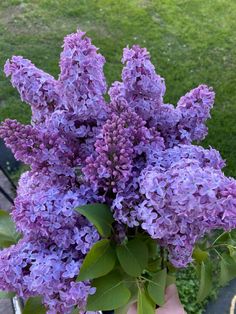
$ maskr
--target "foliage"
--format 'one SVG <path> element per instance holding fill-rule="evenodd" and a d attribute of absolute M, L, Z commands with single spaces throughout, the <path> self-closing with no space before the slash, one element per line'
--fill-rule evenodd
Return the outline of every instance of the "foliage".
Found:
<path fill-rule="evenodd" d="M 14 224 L 11 217 L 10 216 L 6 211 L 2 210 L 0 210 L 0 247 L 3 248 L 8 247 L 13 244 L 17 243 L 20 238 L 20 234 L 17 232 Z"/>
<path fill-rule="evenodd" d="M 88 204 L 90 205 L 86 205 L 78 207 L 76 209 L 79 213 L 85 216 L 90 222 L 94 224 L 101 236 L 110 236 L 111 232 L 112 224 L 114 221 L 112 214 L 108 206 L 103 204 L 99 204 L 93 205 L 95 204 Z"/>
<path fill-rule="evenodd" d="M 147 314 L 154 313 L 155 305 L 164 305 L 164 292 L 167 284 L 166 279 L 166 269 L 161 270 L 161 262 L 155 271 L 147 271 L 147 266 L 154 258 L 158 260 L 158 255 L 148 254 L 147 243 L 147 236 L 142 234 L 137 234 L 137 238 L 129 240 L 125 243 L 121 245 L 117 244 L 111 239 L 102 240 L 93 246 L 82 264 L 81 272 L 76 280 L 93 279 L 92 284 L 97 289 L 94 295 L 89 296 L 87 307 L 88 310 L 107 310 L 114 309 L 120 311 L 122 307 L 127 305 L 132 297 L 132 302 L 138 302 L 138 313 Z M 114 256 L 114 246 L 116 246 L 116 256 Z M 115 264 L 116 268 L 112 270 Z M 110 246 L 107 245 L 110 241 Z"/>
<path fill-rule="evenodd" d="M 235 19 L 236 5 L 235 0 L 218 0 L 213 2 L 208 0 L 189 1 L 175 0 L 162 1 L 156 0 L 152 1 L 134 0 L 130 1 L 120 0 L 84 1 L 70 0 L 66 2 L 62 0 L 45 1 L 47 0 L 2 0 L 0 4 L 0 20 L 1 30 L 0 34 L 1 54 L 0 66 L 2 70 L 5 61 L 12 53 L 22 55 L 30 59 L 38 66 L 56 76 L 58 75 L 57 59 L 60 53 L 61 39 L 64 35 L 73 31 L 79 26 L 91 36 L 96 44 L 107 57 L 107 64 L 105 70 L 109 83 L 119 79 L 121 66 L 119 62 L 122 49 L 128 44 L 135 43 L 146 46 L 153 56 L 153 62 L 161 74 L 165 74 L 167 83 L 172 88 L 167 91 L 166 102 L 175 103 L 180 96 L 199 82 L 203 81 L 213 86 L 216 93 L 216 106 L 213 110 L 213 119 L 209 123 L 209 136 L 204 142 L 204 146 L 211 145 L 220 150 L 223 156 L 228 160 L 226 174 L 236 176 L 236 163 L 235 156 L 236 144 L 235 139 L 236 130 L 234 119 L 236 112 L 236 94 L 234 86 L 234 69 L 236 65 L 236 52 L 234 48 L 236 33 Z M 17 94 L 3 77 L 3 72 L 0 72 L 0 119 L 13 118 L 25 123 L 30 121 L 30 108 L 19 100 Z"/>
<path fill-rule="evenodd" d="M 123 282 L 124 286 L 130 289 L 130 282 L 137 287 L 132 301 L 138 301 L 138 313 L 154 313 L 154 304 L 161 305 L 164 303 L 164 294 L 165 288 L 168 284 L 166 274 L 166 268 L 160 269 L 164 266 L 168 268 L 168 273 L 172 276 L 177 276 L 176 282 L 180 295 L 181 302 L 182 302 L 189 314 L 201 314 L 208 299 L 216 297 L 220 284 L 223 285 L 232 279 L 236 277 L 236 245 L 235 231 L 228 232 L 215 233 L 210 237 L 205 238 L 195 249 L 193 256 L 194 258 L 192 265 L 177 272 L 167 261 L 163 260 L 164 264 L 162 267 L 160 262 L 155 265 L 158 265 L 154 272 L 143 269 L 140 274 L 139 267 L 136 274 L 136 259 L 142 262 L 140 251 L 136 251 L 138 247 L 142 246 L 142 242 L 147 246 L 146 238 L 137 234 L 137 239 L 128 241 L 123 244 L 126 254 L 125 261 L 122 260 L 124 255 L 119 253 L 122 246 L 118 245 L 116 250 L 118 259 L 116 269 L 120 275 L 118 283 Z M 115 295 L 109 289 L 109 306 L 104 305 L 104 309 L 122 307 L 122 296 L 119 302 Z M 157 249 L 154 255 L 151 254 L 152 250 L 149 250 L 148 259 L 150 263 L 161 255 Z M 103 292 L 99 290 L 91 298 L 95 300 L 100 300 L 99 305 L 103 310 L 103 302 L 99 298 Z M 107 279 L 114 272 L 110 272 L 110 275 L 103 277 L 98 281 L 102 288 L 105 284 Z M 134 252 L 132 249 L 132 241 L 138 241 L 134 247 Z M 132 272 L 132 265 L 134 265 L 134 272 Z M 122 270 L 130 276 L 123 274 Z M 106 268 L 106 261 L 103 267 Z M 96 306 L 91 308 L 96 310 Z M 114 303 L 111 302 L 114 297 Z M 115 313 L 124 313 L 118 311 Z M 128 259 L 131 254 L 132 258 Z M 106 303 L 106 297 L 104 303 Z"/>
<path fill-rule="evenodd" d="M 23 314 L 30 314 L 34 313 L 41 314 L 46 314 L 46 311 L 43 305 L 42 306 L 42 301 L 40 297 L 32 297 L 27 300 L 24 307 Z"/>

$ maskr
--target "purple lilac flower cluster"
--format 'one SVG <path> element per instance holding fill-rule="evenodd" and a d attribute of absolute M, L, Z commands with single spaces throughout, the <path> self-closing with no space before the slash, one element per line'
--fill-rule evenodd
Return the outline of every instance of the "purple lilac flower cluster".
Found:
<path fill-rule="evenodd" d="M 201 85 L 180 98 L 176 106 L 164 103 L 165 80 L 156 73 L 147 50 L 138 46 L 124 49 L 122 82 L 115 82 L 109 90 L 110 102 L 105 102 L 106 84 L 103 72 L 104 58 L 82 31 L 65 37 L 60 63 L 61 73 L 58 80 L 38 69 L 28 60 L 18 56 L 8 60 L 5 66 L 5 74 L 11 77 L 12 85 L 17 88 L 23 101 L 28 102 L 32 109 L 32 125 L 23 125 L 14 120 L 7 120 L 1 124 L 0 135 L 18 159 L 30 165 L 31 170 L 22 175 L 20 179 L 12 216 L 23 237 L 18 244 L 0 252 L 0 289 L 14 291 L 24 298 L 41 294 L 48 314 L 69 313 L 76 305 L 83 313 L 88 295 L 95 292 L 90 282 L 75 282 L 85 256 L 93 244 L 99 240 L 97 230 L 82 216 L 74 211 L 74 207 L 96 202 L 110 204 L 117 225 L 113 227 L 119 234 L 117 240 L 125 237 L 124 226 L 139 227 L 169 251 L 170 260 L 177 267 L 184 267 L 190 262 L 195 242 L 205 234 L 216 228 L 228 230 L 236 227 L 236 180 L 224 176 L 222 169 L 225 164 L 218 152 L 212 148 L 206 149 L 191 143 L 203 139 L 207 133 L 205 122 L 209 118 L 214 99 L 214 92 L 205 85 Z"/>
<path fill-rule="evenodd" d="M 85 309 L 87 296 L 95 292 L 89 282 L 79 283 L 75 281 L 84 258 L 94 243 L 99 240 L 99 233 L 85 218 L 74 211 L 75 207 L 89 203 L 101 202 L 102 198 L 93 191 L 79 174 L 81 166 L 92 151 L 95 139 L 107 116 L 105 104 L 102 96 L 106 89 L 103 71 L 104 58 L 97 53 L 97 49 L 83 33 L 79 31 L 65 38 L 64 47 L 61 57 L 61 74 L 58 80 L 38 69 L 29 61 L 20 57 L 14 57 L 5 64 L 5 75 L 10 75 L 13 86 L 17 88 L 23 100 L 29 103 L 32 109 L 32 125 L 23 125 L 17 121 L 8 119 L 0 125 L 0 136 L 4 139 L 7 146 L 11 148 L 16 158 L 29 165 L 32 169 L 21 176 L 12 214 L 18 230 L 23 234 L 23 239 L 13 247 L 3 250 L 0 254 L 0 266 L 2 270 L 0 278 L 0 289 L 13 291 L 25 298 L 35 295 L 41 295 L 47 308 L 47 313 L 53 314 L 60 313 L 70 313 L 74 306 L 78 306 L 82 313 Z"/>

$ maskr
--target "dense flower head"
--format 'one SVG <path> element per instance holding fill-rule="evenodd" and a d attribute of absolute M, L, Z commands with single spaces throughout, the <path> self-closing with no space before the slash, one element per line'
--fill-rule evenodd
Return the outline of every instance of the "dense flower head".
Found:
<path fill-rule="evenodd" d="M 211 167 L 215 169 L 221 169 L 225 166 L 225 162 L 218 151 L 212 148 L 208 149 L 204 149 L 203 147 L 195 145 L 185 145 L 181 144 L 172 148 L 169 148 L 162 151 L 154 151 L 150 159 L 150 164 L 163 168 L 167 169 L 177 162 L 181 161 L 183 159 L 192 159 L 199 162 L 199 163 L 202 168 L 206 166 Z"/>
<path fill-rule="evenodd" d="M 15 291 L 24 299 L 30 296 L 41 295 L 43 300 L 48 309 L 48 313 L 53 314 L 62 313 L 69 314 L 75 305 L 81 309 L 81 311 L 85 309 L 87 296 L 94 293 L 95 289 L 90 286 L 89 282 L 75 282 L 74 279 L 76 278 L 83 260 L 81 254 L 75 249 L 71 247 L 65 250 L 43 239 L 38 240 L 27 237 L 19 241 L 19 243 L 1 251 L 0 254 L 0 268 L 1 266 L 0 282 L 1 288 L 11 291 Z"/>
<path fill-rule="evenodd" d="M 24 58 L 20 56 L 13 56 L 11 60 L 7 60 L 4 69 L 6 75 L 11 77 L 11 82 L 13 86 L 17 88 L 22 100 L 30 104 L 32 108 L 33 115 L 32 116 L 32 121 L 37 123 L 43 121 L 44 121 L 45 117 L 51 113 L 54 109 L 58 103 L 59 98 L 57 93 L 56 80 L 52 76 L 37 68 L 31 61 Z"/>
<path fill-rule="evenodd" d="M 24 237 L 19 243 L 0 252 L 0 289 L 14 291 L 24 298 L 41 295 L 48 314 L 68 314 L 75 306 L 84 314 L 88 295 L 96 292 L 89 281 L 76 282 L 82 262 L 90 249 L 100 238 L 94 226 L 74 209 L 78 206 L 97 202 L 110 205 L 115 222 L 113 226 L 114 238 L 119 244 L 127 238 L 126 228 L 138 227 L 168 250 L 171 262 L 177 267 L 185 267 L 192 259 L 192 252 L 196 241 L 212 230 L 218 228 L 229 230 L 236 227 L 236 180 L 225 176 L 222 171 L 225 164 L 218 151 L 191 144 L 202 139 L 208 134 L 205 122 L 209 118 L 214 99 L 214 91 L 205 85 L 200 85 L 181 97 L 176 106 L 164 103 L 165 85 L 164 79 L 156 73 L 147 50 L 138 46 L 124 49 L 122 61 L 124 65 L 121 82 L 115 82 L 109 90 L 110 102 L 105 102 L 106 83 L 103 71 L 105 60 L 85 34 L 79 30 L 65 38 L 60 60 L 60 74 L 58 80 L 36 68 L 29 60 L 16 56 L 6 62 L 5 71 L 20 94 L 22 100 L 30 104 L 32 109 L 32 125 L 23 125 L 15 120 L 7 120 L 0 125 L 0 136 L 18 159 L 29 165 L 32 169 L 21 176 L 12 214 L 17 228 Z"/>
<path fill-rule="evenodd" d="M 150 56 L 146 48 L 141 48 L 136 45 L 131 48 L 124 48 L 122 61 L 125 65 L 122 72 L 122 83 L 115 82 L 110 89 L 109 93 L 111 100 L 115 100 L 123 96 L 128 102 L 130 107 L 134 109 L 140 116 L 146 120 L 149 120 L 152 116 L 157 108 L 163 103 L 163 97 L 165 93 L 165 84 L 164 79 L 159 76 L 155 71 L 155 68 L 150 60 Z"/>
<path fill-rule="evenodd" d="M 53 184 L 52 186 L 46 182 L 43 175 L 30 172 L 26 172 L 21 178 L 19 184 L 18 194 L 15 200 L 15 207 L 12 213 L 15 222 L 18 229 L 26 235 L 40 236 L 51 239 L 58 247 L 67 248 L 73 245 L 85 255 L 94 243 L 99 239 L 98 233 L 90 223 L 83 217 L 76 212 L 74 208 L 84 205 L 88 203 L 93 203 L 99 200 L 92 191 L 84 186 L 77 188 L 73 187 L 68 190 L 68 187 L 63 184 Z"/>
<path fill-rule="evenodd" d="M 87 37 L 83 37 L 85 33 L 78 31 L 77 33 L 66 36 L 64 41 L 63 50 L 61 54 L 60 64 L 61 72 L 59 77 L 60 99 L 60 108 L 62 108 L 73 112 L 78 115 L 80 120 L 87 121 L 99 118 L 104 118 L 106 109 L 103 95 L 106 91 L 106 83 L 103 71 L 103 66 L 105 62 L 105 58 L 100 54 L 97 53 L 97 48 L 91 44 L 91 40 Z"/>
<path fill-rule="evenodd" d="M 137 214 L 142 223 L 142 228 L 146 230 L 153 238 L 161 239 L 162 243 L 169 249 L 171 262 L 178 267 L 184 266 L 191 261 L 191 257 L 194 243 L 206 233 L 213 229 L 222 228 L 229 230 L 235 225 L 236 221 L 235 212 L 236 214 L 236 185 L 234 180 L 225 177 L 220 170 L 214 169 L 208 166 L 202 168 L 197 160 L 183 159 L 173 164 L 167 171 L 158 167 L 146 167 L 140 177 L 140 194 L 145 196 L 143 201 L 138 205 Z M 184 255 L 180 252 L 185 251 Z"/>
<path fill-rule="evenodd" d="M 205 85 L 201 85 L 189 92 L 179 100 L 176 107 L 170 104 L 163 104 L 155 110 L 155 115 L 151 118 L 150 125 L 156 127 L 160 132 L 163 137 L 167 147 L 173 147 L 180 144 L 191 144 L 192 141 L 199 141 L 204 139 L 207 134 L 207 128 L 205 123 L 210 116 L 210 110 L 212 109 L 215 95 L 212 89 Z"/>
<path fill-rule="evenodd" d="M 212 89 L 205 85 L 201 85 L 187 93 L 186 95 L 181 97 L 177 105 L 177 110 L 179 110 L 181 114 L 180 122 L 178 127 L 182 135 L 182 139 L 186 138 L 186 142 L 199 141 L 204 139 L 207 134 L 207 128 L 205 125 L 205 123 L 210 116 L 210 111 L 213 106 L 215 95 Z"/>
<path fill-rule="evenodd" d="M 0 136 L 4 138 L 7 146 L 11 149 L 14 154 L 16 159 L 22 161 L 31 166 L 33 170 L 37 170 L 53 172 L 59 175 L 61 174 L 74 176 L 73 168 L 74 156 L 73 152 L 68 144 L 63 138 L 58 137 L 57 133 L 50 133 L 46 130 L 36 128 L 30 125 L 24 125 L 14 120 L 7 119 L 2 123 L 0 131 Z"/>
<path fill-rule="evenodd" d="M 98 187 L 103 187 L 106 191 L 110 190 L 114 193 L 124 189 L 127 183 L 133 175 L 134 170 L 137 166 L 137 160 L 141 158 L 145 154 L 144 162 L 148 159 L 153 148 L 161 150 L 164 148 L 164 143 L 158 132 L 156 132 L 154 128 L 147 128 L 144 120 L 136 114 L 126 101 L 118 100 L 110 104 L 110 113 L 107 120 L 102 129 L 101 135 L 100 135 L 95 143 L 95 154 L 86 159 L 87 164 L 83 169 L 86 179 L 97 188 Z"/>

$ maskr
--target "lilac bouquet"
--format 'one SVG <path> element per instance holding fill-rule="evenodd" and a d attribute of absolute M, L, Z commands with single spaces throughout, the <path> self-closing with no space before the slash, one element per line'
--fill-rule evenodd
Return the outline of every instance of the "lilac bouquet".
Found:
<path fill-rule="evenodd" d="M 0 290 L 15 293 L 26 301 L 24 313 L 37 312 L 36 307 L 49 314 L 88 313 L 113 309 L 118 313 L 126 313 L 130 303 L 138 302 L 138 313 L 154 313 L 155 307 L 163 304 L 165 287 L 173 280 L 175 271 L 192 263 L 200 275 L 199 301 L 203 299 L 210 289 L 212 273 L 212 257 L 220 263 L 221 270 L 220 281 L 224 283 L 236 276 L 235 233 L 232 229 L 236 227 L 236 180 L 225 176 L 222 171 L 225 164 L 218 151 L 191 144 L 205 138 L 207 134 L 206 120 L 210 117 L 215 95 L 212 89 L 202 84 L 181 97 L 176 106 L 164 103 L 165 80 L 156 73 L 147 50 L 138 46 L 123 49 L 123 60 L 122 81 L 113 83 L 108 92 L 111 101 L 106 102 L 104 96 L 107 90 L 103 69 L 105 59 L 82 31 L 78 31 L 65 38 L 60 60 L 60 74 L 58 80 L 37 68 L 28 60 L 16 55 L 6 62 L 4 71 L 20 94 L 22 101 L 29 103 L 32 109 L 31 125 L 24 125 L 14 120 L 7 120 L 0 125 L 0 136 L 18 159 L 30 166 L 31 170 L 23 174 L 20 179 L 12 215 L 17 232 L 6 213 L 2 212 L 0 217 L 8 228 L 0 240 L 0 245 L 5 248 L 0 253 Z M 216 229 L 225 230 L 216 238 L 202 238 Z"/>

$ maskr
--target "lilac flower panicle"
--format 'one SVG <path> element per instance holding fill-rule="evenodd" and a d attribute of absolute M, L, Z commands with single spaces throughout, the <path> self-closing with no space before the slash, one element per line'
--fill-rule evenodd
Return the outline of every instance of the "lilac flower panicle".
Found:
<path fill-rule="evenodd" d="M 163 137 L 167 147 L 173 147 L 180 144 L 191 144 L 192 141 L 199 141 L 205 138 L 207 134 L 207 128 L 205 123 L 210 116 L 210 110 L 212 109 L 215 95 L 212 89 L 205 85 L 201 85 L 186 94 L 186 95 L 180 98 L 176 107 L 170 104 L 163 104 L 157 108 L 150 121 L 150 126 L 156 126 Z"/>
<path fill-rule="evenodd" d="M 94 289 L 90 287 L 89 282 L 75 282 L 74 279 L 76 278 L 83 260 L 79 252 L 71 247 L 66 250 L 58 248 L 55 244 L 51 244 L 42 238 L 39 240 L 25 237 L 17 244 L 0 252 L 0 263 L 1 267 L 0 282 L 1 288 L 11 291 L 16 291 L 21 297 L 26 298 L 40 294 L 43 298 L 43 302 L 48 308 L 48 313 L 56 314 L 57 313 L 70 313 L 74 306 L 78 306 L 81 310 L 85 309 L 87 296 L 94 293 Z"/>
<path fill-rule="evenodd" d="M 59 78 L 59 82 L 61 99 L 61 103 L 60 107 L 69 111 L 72 111 L 79 116 L 79 118 L 86 121 L 91 119 L 104 118 L 106 113 L 105 102 L 102 95 L 106 92 L 106 84 L 103 72 L 103 66 L 105 62 L 105 58 L 100 54 L 97 53 L 97 48 L 91 44 L 91 40 L 87 37 L 84 37 L 85 33 L 78 31 L 77 33 L 66 36 L 64 42 L 60 63 L 61 73 Z"/>
<path fill-rule="evenodd" d="M 57 93 L 56 80 L 50 75 L 41 70 L 36 68 L 30 61 L 20 56 L 13 56 L 11 60 L 7 60 L 4 69 L 6 76 L 11 76 L 11 82 L 13 86 L 17 88 L 22 100 L 30 104 L 33 112 L 32 121 L 37 123 L 43 121 L 44 121 L 45 117 L 51 113 L 54 109 L 58 103 L 59 98 Z"/>
<path fill-rule="evenodd" d="M 199 141 L 205 138 L 207 134 L 207 128 L 205 125 L 206 120 L 210 117 L 210 111 L 213 106 L 215 95 L 211 87 L 210 89 L 205 85 L 201 85 L 196 88 L 192 90 L 184 96 L 180 98 L 180 99 L 177 105 L 177 110 L 179 109 L 181 115 L 181 119 L 179 128 L 185 130 L 189 133 L 188 138 L 189 136 L 190 141 Z M 183 130 L 182 135 L 184 138 Z"/>
<path fill-rule="evenodd" d="M 192 252 L 196 242 L 207 233 L 218 228 L 229 230 L 236 227 L 236 180 L 227 177 L 221 172 L 226 163 L 214 148 L 205 149 L 191 143 L 203 139 L 207 133 L 206 123 L 214 101 L 214 91 L 205 85 L 198 86 L 181 98 L 176 106 L 164 103 L 165 85 L 164 79 L 156 73 L 147 50 L 138 46 L 124 49 L 122 61 L 124 65 L 121 82 L 114 82 L 109 90 L 110 102 L 105 102 L 106 83 L 103 71 L 105 60 L 85 34 L 79 30 L 65 38 L 60 60 L 60 74 L 58 80 L 34 66 L 29 60 L 15 56 L 7 61 L 4 69 L 7 76 L 11 76 L 12 85 L 17 88 L 22 100 L 30 104 L 32 109 L 32 125 L 24 125 L 14 120 L 8 119 L 0 124 L 0 136 L 18 159 L 29 165 L 31 169 L 22 175 L 19 181 L 12 216 L 18 230 L 23 234 L 23 238 L 15 245 L 0 251 L 0 289 L 15 292 L 25 299 L 32 296 L 41 295 L 48 314 L 69 314 L 74 307 L 85 314 L 87 297 L 96 291 L 89 281 L 76 282 L 83 260 L 91 248 L 100 238 L 94 226 L 74 209 L 78 206 L 95 203 L 107 203 L 111 208 L 114 219 L 115 240 L 119 243 L 127 240 L 126 227 L 139 227 L 169 251 L 169 260 L 177 267 L 184 267 L 192 261 Z"/>
<path fill-rule="evenodd" d="M 146 122 L 140 117 L 129 107 L 127 102 L 120 100 L 110 104 L 110 114 L 106 122 L 103 127 L 102 131 L 95 144 L 95 154 L 87 158 L 87 164 L 83 169 L 85 176 L 91 184 L 95 184 L 96 188 L 101 187 L 105 188 L 105 191 L 110 190 L 115 193 L 125 188 L 126 184 L 133 175 L 134 167 L 134 159 L 139 157 L 140 155 L 145 154 L 147 160 L 154 146 L 155 149 L 164 149 L 164 144 L 158 132 L 157 132 L 152 128 L 149 129 L 145 127 Z"/>
<path fill-rule="evenodd" d="M 236 193 L 236 182 L 232 179 L 226 178 L 219 169 L 215 169 L 207 165 L 204 168 L 197 160 L 185 158 L 177 162 L 166 170 L 163 168 L 148 166 L 142 173 L 140 177 L 140 192 L 143 197 L 144 194 L 144 201 L 140 203 L 138 210 L 143 229 L 147 231 L 153 238 L 160 239 L 162 244 L 167 247 L 170 253 L 170 259 L 176 267 L 183 267 L 190 262 L 195 242 L 211 230 L 218 228 L 222 228 L 228 230 L 234 228 L 236 221 L 236 201 L 235 197 Z"/>
<path fill-rule="evenodd" d="M 156 74 L 154 67 L 150 60 L 150 56 L 146 49 L 138 46 L 134 46 L 130 49 L 128 48 L 124 48 L 122 61 L 125 65 L 122 74 L 123 83 L 115 82 L 108 92 L 112 100 L 116 100 L 118 98 L 123 96 L 128 102 L 130 107 L 132 107 L 140 116 L 146 120 L 149 120 L 152 116 L 157 108 L 163 103 L 163 97 L 165 93 L 165 83 L 163 78 Z"/>
<path fill-rule="evenodd" d="M 74 155 L 63 139 L 59 137 L 57 133 L 53 134 L 34 127 L 30 125 L 23 125 L 15 120 L 6 119 L 2 124 L 0 131 L 0 136 L 4 138 L 6 145 L 11 149 L 14 154 L 16 159 L 20 160 L 29 165 L 35 170 L 47 170 L 58 174 L 73 175 L 73 159 Z"/>

